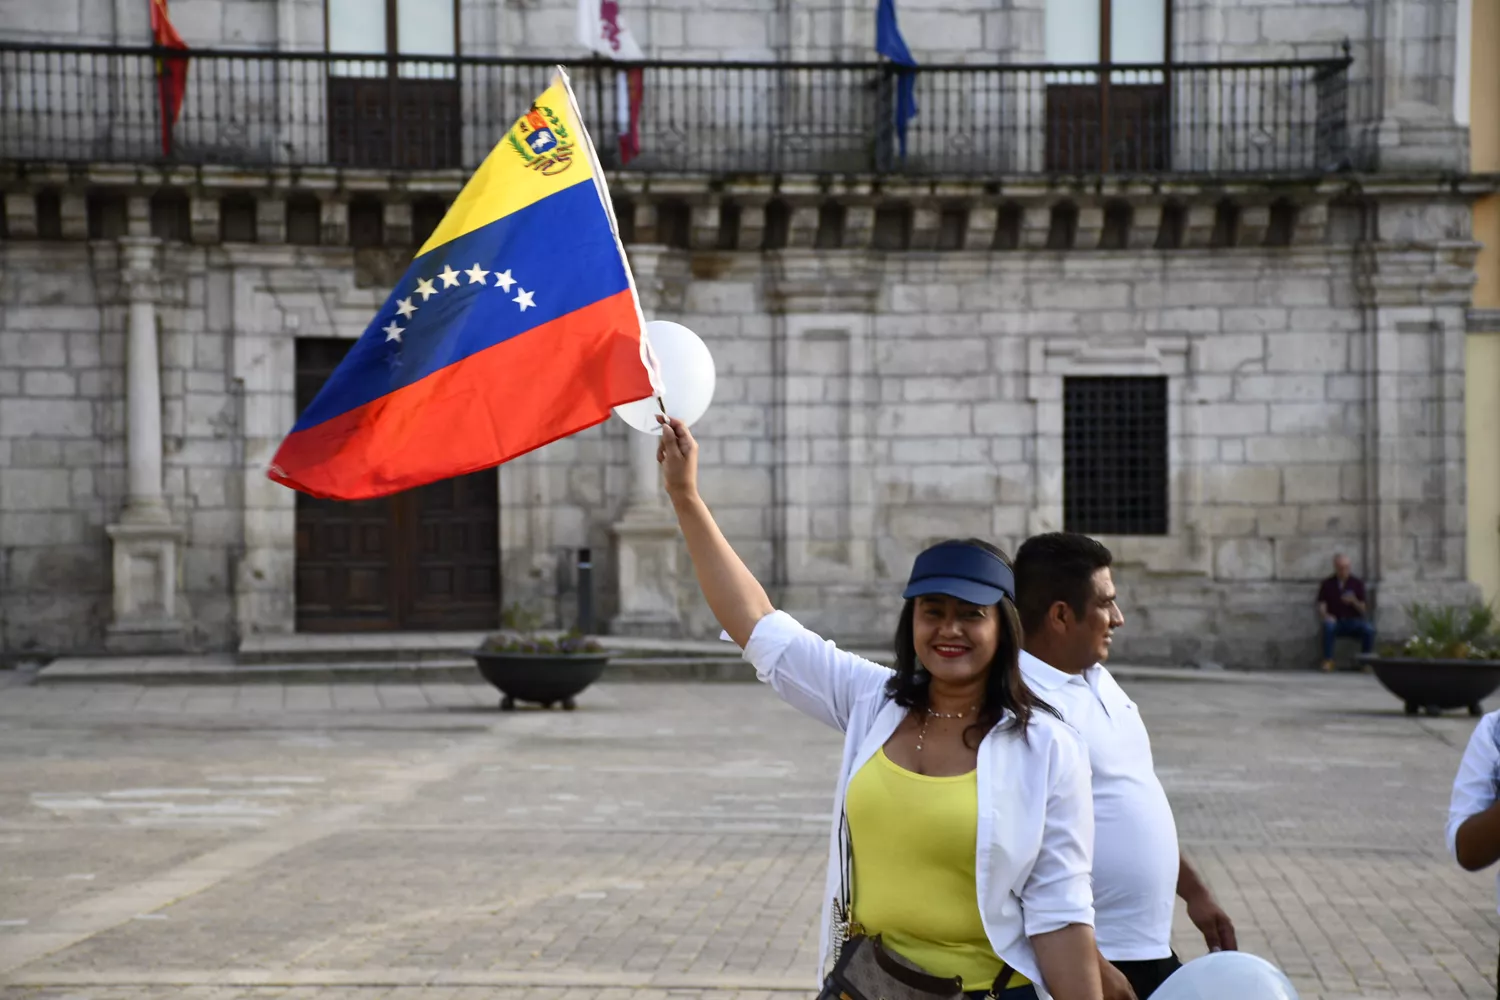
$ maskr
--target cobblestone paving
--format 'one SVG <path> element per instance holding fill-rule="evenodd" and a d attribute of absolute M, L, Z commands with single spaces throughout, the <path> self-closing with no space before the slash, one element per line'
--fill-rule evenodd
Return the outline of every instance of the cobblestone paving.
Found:
<path fill-rule="evenodd" d="M 0 997 L 101 1000 L 278 998 L 290 1000 L 764 1000 L 811 992 L 823 856 L 839 737 L 790 711 L 757 685 L 600 685 L 583 695 L 579 712 L 495 713 L 493 692 L 477 685 L 341 685 L 221 687 L 0 687 Z M 1297 676 L 1266 683 L 1127 681 L 1150 726 L 1184 845 L 1238 922 L 1242 946 L 1285 967 L 1305 999 L 1494 997 L 1498 919 L 1493 873 L 1465 874 L 1443 854 L 1442 829 L 1449 786 L 1472 719 L 1406 717 L 1369 676 Z M 1176 943 L 1185 958 L 1204 948 L 1181 913 Z"/>

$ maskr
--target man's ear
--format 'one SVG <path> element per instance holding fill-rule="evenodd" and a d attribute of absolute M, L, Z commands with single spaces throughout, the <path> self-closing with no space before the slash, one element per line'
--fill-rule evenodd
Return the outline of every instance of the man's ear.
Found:
<path fill-rule="evenodd" d="M 1061 629 L 1065 631 L 1069 628 L 1075 618 L 1072 607 L 1065 601 L 1060 600 L 1055 602 L 1048 608 L 1047 621 L 1049 625 L 1055 624 Z"/>

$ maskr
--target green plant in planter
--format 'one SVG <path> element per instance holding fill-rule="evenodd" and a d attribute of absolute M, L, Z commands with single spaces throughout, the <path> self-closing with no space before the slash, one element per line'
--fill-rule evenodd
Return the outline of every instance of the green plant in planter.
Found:
<path fill-rule="evenodd" d="M 480 647 L 482 652 L 495 653 L 510 653 L 543 656 L 550 655 L 572 655 L 602 653 L 605 649 L 600 643 L 574 630 L 557 636 L 498 634 L 487 637 Z"/>
<path fill-rule="evenodd" d="M 502 631 L 487 636 L 480 646 L 480 652 L 505 653 L 536 656 L 565 656 L 604 653 L 604 647 L 594 639 L 584 636 L 576 629 L 561 633 L 542 633 L 539 629 L 541 620 L 540 615 L 516 605 L 511 605 L 502 612 Z"/>
<path fill-rule="evenodd" d="M 1475 602 L 1464 606 L 1435 606 L 1415 603 L 1408 606 L 1407 613 L 1411 623 L 1411 634 L 1403 643 L 1382 643 L 1381 654 L 1385 656 L 1425 659 L 1484 660 L 1500 659 L 1500 631 L 1496 631 L 1500 620 L 1493 608 L 1483 603 Z"/>

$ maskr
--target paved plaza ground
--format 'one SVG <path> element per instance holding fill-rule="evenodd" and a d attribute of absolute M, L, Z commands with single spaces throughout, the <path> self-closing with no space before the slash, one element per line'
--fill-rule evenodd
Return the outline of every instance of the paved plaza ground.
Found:
<path fill-rule="evenodd" d="M 578 712 L 495 712 L 493 692 L 479 685 L 0 686 L 0 997 L 11 998 L 405 1000 L 762 1000 L 811 995 L 827 821 L 840 737 L 801 717 L 754 684 L 601 684 L 582 695 Z M 1442 833 L 1450 782 L 1474 721 L 1466 717 L 1408 718 L 1368 675 L 1297 675 L 1277 679 L 1125 680 L 1147 719 L 1185 848 L 1238 922 L 1241 945 L 1285 967 L 1305 999 L 1492 997 L 1499 930 L 1493 873 L 1466 875 L 1443 853 Z M 1177 943 L 1185 958 L 1202 953 L 1202 941 L 1179 913 Z"/>

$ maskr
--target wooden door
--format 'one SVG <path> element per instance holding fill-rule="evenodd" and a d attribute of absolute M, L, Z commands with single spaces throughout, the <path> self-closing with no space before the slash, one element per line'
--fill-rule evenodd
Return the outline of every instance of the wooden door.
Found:
<path fill-rule="evenodd" d="M 402 630 L 481 630 L 499 625 L 498 477 L 492 469 L 374 500 L 329 501 L 296 494 L 296 618 L 298 631 L 323 632 Z M 354 342 L 341 340 L 298 339 L 296 389 L 298 413 L 306 407 Z"/>
<path fill-rule="evenodd" d="M 1143 173 L 1164 171 L 1170 164 L 1170 107 L 1166 85 L 1160 84 L 1049 84 L 1046 89 L 1046 115 L 1047 129 L 1046 170 L 1055 173 L 1087 173 L 1108 172 Z"/>
<path fill-rule="evenodd" d="M 398 512 L 410 558 L 410 605 L 405 610 L 407 627 L 418 629 L 481 629 L 495 627 L 500 604 L 498 554 L 498 477 L 492 470 L 427 485 L 400 496 L 408 505 Z"/>
<path fill-rule="evenodd" d="M 459 87 L 456 79 L 410 79 L 397 76 L 388 77 L 330 76 L 327 82 L 330 161 L 335 165 L 367 168 L 448 169 L 459 166 L 461 133 Z"/>

